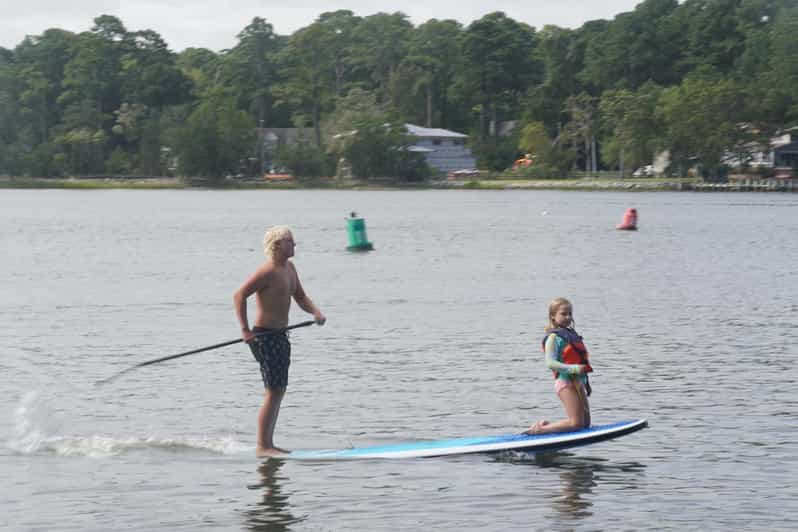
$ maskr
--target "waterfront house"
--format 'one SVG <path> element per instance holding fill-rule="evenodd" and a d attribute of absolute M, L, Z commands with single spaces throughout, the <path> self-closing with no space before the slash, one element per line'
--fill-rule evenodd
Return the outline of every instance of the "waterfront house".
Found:
<path fill-rule="evenodd" d="M 770 138 L 768 149 L 752 150 L 751 159 L 746 165 L 732 159 L 724 162 L 739 173 L 730 173 L 728 177 L 729 182 L 743 190 L 795 190 L 798 183 L 795 179 L 798 175 L 798 142 L 795 135 L 789 131 L 778 136 Z M 757 173 L 746 172 L 746 167 L 757 170 Z"/>
<path fill-rule="evenodd" d="M 414 140 L 413 145 L 408 148 L 412 151 L 419 152 L 423 154 L 429 167 L 442 173 L 459 170 L 476 168 L 476 161 L 471 151 L 466 145 L 467 135 L 449 130 L 437 128 L 429 128 L 407 123 L 405 127 L 409 136 Z"/>
<path fill-rule="evenodd" d="M 778 167 L 798 167 L 798 156 L 796 152 L 796 146 L 798 142 L 793 132 L 787 131 L 770 138 L 766 146 L 753 142 L 743 146 L 743 150 L 747 156 L 743 158 L 733 152 L 727 152 L 722 159 L 723 163 L 733 169 L 743 169 L 747 168 L 754 169 L 770 169 Z"/>
<path fill-rule="evenodd" d="M 789 168 L 794 171 L 798 169 L 798 141 L 793 141 L 788 143 L 778 146 L 773 149 L 773 163 L 775 168 Z"/>
<path fill-rule="evenodd" d="M 728 152 L 722 161 L 736 173 L 730 174 L 729 179 L 735 181 L 751 181 L 751 176 L 747 169 L 759 170 L 760 175 L 766 175 L 781 179 L 794 179 L 798 170 L 798 141 L 793 133 L 794 128 L 770 139 L 767 146 L 763 147 L 753 142 L 748 145 L 748 156 L 745 160 L 741 158 Z"/>

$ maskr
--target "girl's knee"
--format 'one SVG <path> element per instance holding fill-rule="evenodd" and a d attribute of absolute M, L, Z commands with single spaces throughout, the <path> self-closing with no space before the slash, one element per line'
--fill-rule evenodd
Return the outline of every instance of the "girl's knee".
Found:
<path fill-rule="evenodd" d="M 580 417 L 569 418 L 569 422 L 571 430 L 580 430 L 589 427 L 590 423 L 588 417 L 578 416 Z"/>

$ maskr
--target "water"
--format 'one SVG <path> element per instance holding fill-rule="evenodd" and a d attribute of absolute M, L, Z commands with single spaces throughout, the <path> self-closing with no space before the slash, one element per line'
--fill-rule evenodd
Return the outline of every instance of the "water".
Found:
<path fill-rule="evenodd" d="M 798 473 L 795 345 L 798 333 L 797 198 L 791 195 L 521 191 L 4 191 L 0 192 L 0 370 L 5 377 L 0 388 L 0 528 L 11 530 L 482 530 L 713 529 L 790 530 L 798 526 L 793 483 Z M 290 384 L 276 432 L 277 444 L 290 448 L 325 448 L 513 432 L 542 417 L 563 415 L 538 348 L 549 299 L 568 296 L 594 361 L 592 412 L 596 424 L 646 417 L 651 428 L 612 442 L 545 456 L 469 456 L 437 459 L 338 463 L 260 462 L 254 459 L 254 425 L 262 387 L 255 362 L 241 344 L 139 369 L 101 387 L 93 382 L 141 361 L 237 338 L 231 294 L 262 260 L 260 241 L 267 225 L 290 223 L 298 240 L 295 262 L 306 290 L 328 317 L 328 325 L 295 330 Z M 363 215 L 376 252 L 348 254 L 343 220 L 353 208 Z M 640 232 L 614 231 L 626 207 L 640 212 Z M 308 319 L 294 307 L 291 322 Z"/>

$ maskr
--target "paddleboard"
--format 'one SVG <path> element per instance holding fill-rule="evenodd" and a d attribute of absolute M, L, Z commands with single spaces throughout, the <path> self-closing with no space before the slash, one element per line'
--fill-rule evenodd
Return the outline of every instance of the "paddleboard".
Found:
<path fill-rule="evenodd" d="M 647 426 L 646 419 L 640 419 L 590 427 L 579 431 L 539 435 L 511 434 L 460 438 L 431 441 L 421 441 L 359 448 L 316 450 L 297 450 L 279 457 L 285 459 L 320 460 L 385 459 L 430 457 L 477 453 L 494 453 L 508 451 L 541 452 L 565 449 L 596 443 L 620 437 L 637 431 Z"/>

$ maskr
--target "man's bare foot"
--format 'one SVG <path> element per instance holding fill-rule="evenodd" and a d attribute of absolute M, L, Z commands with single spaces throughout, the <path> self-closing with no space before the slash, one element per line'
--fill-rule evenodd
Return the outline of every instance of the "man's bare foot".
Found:
<path fill-rule="evenodd" d="M 256 457 L 261 458 L 276 457 L 285 455 L 290 454 L 290 451 L 278 447 L 262 448 L 256 448 Z"/>
<path fill-rule="evenodd" d="M 540 434 L 544 432 L 543 428 L 551 423 L 547 420 L 541 420 L 532 425 L 525 431 L 522 433 L 531 435 Z"/>

